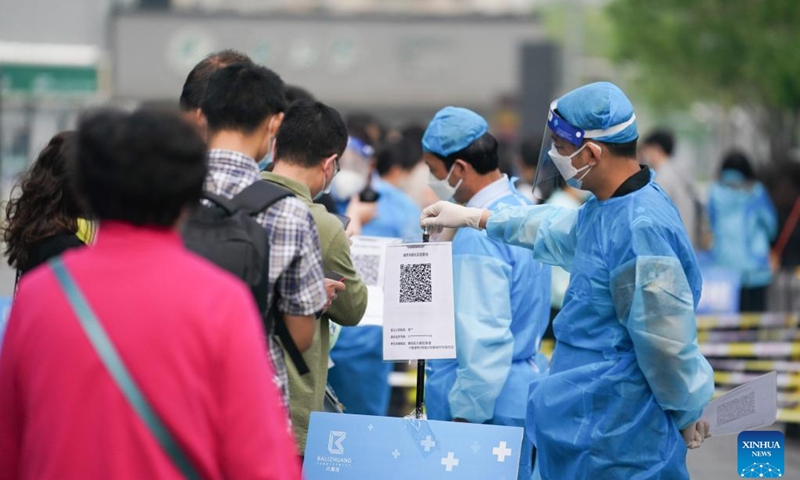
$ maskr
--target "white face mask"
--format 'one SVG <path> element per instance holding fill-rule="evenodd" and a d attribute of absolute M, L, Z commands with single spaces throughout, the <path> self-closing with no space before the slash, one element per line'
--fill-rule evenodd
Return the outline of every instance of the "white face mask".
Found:
<path fill-rule="evenodd" d="M 582 151 L 588 144 L 582 146 L 570 155 L 566 156 L 559 154 L 554 143 L 548 153 L 559 172 L 569 186 L 578 189 L 582 189 L 582 181 L 591 170 L 594 165 L 587 165 L 577 170 L 572 163 L 572 158 Z M 585 173 L 579 178 L 576 177 L 585 170 Z"/>
<path fill-rule="evenodd" d="M 322 189 L 316 194 L 313 200 L 317 200 L 324 195 L 330 194 L 333 182 L 328 183 L 327 175 L 323 169 L 323 185 Z M 334 169 L 334 179 L 336 174 Z"/>
<path fill-rule="evenodd" d="M 455 166 L 455 162 L 451 167 L 445 179 L 440 180 L 435 177 L 432 172 L 430 172 L 428 185 L 434 192 L 437 197 L 441 200 L 449 200 L 453 197 L 463 181 L 463 177 L 455 186 L 450 186 L 449 179 Z"/>
<path fill-rule="evenodd" d="M 367 180 L 364 175 L 350 170 L 341 170 L 334 178 L 331 183 L 330 192 L 333 197 L 337 200 L 342 201 L 346 200 L 359 193 L 367 186 Z"/>

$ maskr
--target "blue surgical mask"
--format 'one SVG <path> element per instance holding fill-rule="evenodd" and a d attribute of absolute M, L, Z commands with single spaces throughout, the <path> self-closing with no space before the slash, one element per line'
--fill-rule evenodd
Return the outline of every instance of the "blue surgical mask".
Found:
<path fill-rule="evenodd" d="M 273 155 L 271 150 L 259 163 L 258 165 L 259 169 L 259 171 L 265 171 L 268 166 L 272 163 L 273 163 Z"/>

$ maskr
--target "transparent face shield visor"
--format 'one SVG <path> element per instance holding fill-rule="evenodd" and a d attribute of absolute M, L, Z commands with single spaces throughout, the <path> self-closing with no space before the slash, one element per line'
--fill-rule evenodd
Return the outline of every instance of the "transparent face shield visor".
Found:
<path fill-rule="evenodd" d="M 533 195 L 537 202 L 542 202 L 549 198 L 553 193 L 564 188 L 566 183 L 561 173 L 550 154 L 551 149 L 563 156 L 569 156 L 581 148 L 584 138 L 584 131 L 575 128 L 558 116 L 557 112 L 551 109 L 545 127 L 538 159 Z"/>
<path fill-rule="evenodd" d="M 585 130 L 575 127 L 562 118 L 558 113 L 555 101 L 549 111 L 538 160 L 533 195 L 537 202 L 545 201 L 555 192 L 564 188 L 567 184 L 561 170 L 568 171 L 574 177 L 580 178 L 584 173 L 576 168 L 566 157 L 570 157 L 584 147 L 586 140 L 605 137 L 622 131 L 634 123 L 637 118 L 633 114 L 630 119 L 622 123 L 603 130 Z M 560 171 L 551 152 L 559 156 L 562 163 Z"/>

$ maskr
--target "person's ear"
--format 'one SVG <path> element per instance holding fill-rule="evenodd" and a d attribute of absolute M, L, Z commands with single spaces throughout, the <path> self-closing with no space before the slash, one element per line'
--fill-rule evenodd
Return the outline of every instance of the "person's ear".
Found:
<path fill-rule="evenodd" d="M 455 166 L 454 170 L 458 171 L 460 178 L 463 178 L 472 167 L 469 163 L 461 159 L 457 159 L 454 164 Z"/>
<path fill-rule="evenodd" d="M 281 125 L 284 118 L 284 112 L 279 113 L 274 115 L 270 118 L 268 129 L 268 135 L 271 137 L 275 137 Z"/>
<path fill-rule="evenodd" d="M 602 150 L 603 150 L 601 146 L 593 142 L 589 142 L 587 145 L 586 151 L 589 152 L 589 156 L 587 159 L 587 164 L 598 164 L 602 155 Z"/>

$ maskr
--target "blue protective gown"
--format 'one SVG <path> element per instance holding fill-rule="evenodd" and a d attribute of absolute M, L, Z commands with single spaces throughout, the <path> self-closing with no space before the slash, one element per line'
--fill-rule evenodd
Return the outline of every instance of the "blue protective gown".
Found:
<path fill-rule="evenodd" d="M 709 218 L 713 234 L 712 257 L 716 265 L 724 267 L 740 274 L 742 286 L 748 288 L 763 287 L 772 282 L 772 272 L 769 261 L 770 242 L 777 234 L 777 214 L 768 194 L 762 184 L 756 183 L 749 188 L 739 188 L 719 182 L 712 185 L 709 202 Z"/>
<path fill-rule="evenodd" d="M 389 376 L 393 368 L 393 363 L 383 362 L 382 343 L 382 326 L 364 326 L 343 328 L 330 354 L 335 366 L 329 370 L 328 381 L 342 403 L 346 408 L 346 413 L 384 416 L 388 414 L 391 391 L 389 384 Z M 419 227 L 420 209 L 403 191 L 376 177 L 372 179 L 372 186 L 380 195 L 377 201 L 377 213 L 374 219 L 362 227 L 361 234 L 367 236 L 398 238 L 414 236 L 421 238 L 421 231 Z M 346 211 L 347 203 L 339 205 L 341 214 Z"/>
<path fill-rule="evenodd" d="M 528 389 L 532 381 L 546 371 L 547 360 L 538 350 L 549 320 L 550 300 L 550 268 L 534 260 L 530 250 L 511 246 L 489 239 L 484 232 L 471 229 L 460 229 L 452 241 L 454 271 L 457 360 L 429 361 L 426 388 L 426 411 L 431 420 L 448 420 L 462 418 L 470 422 L 525 427 Z M 514 189 L 506 176 L 485 188 L 473 197 L 467 206 L 494 209 L 502 205 L 531 205 L 530 201 Z M 532 443 L 526 436 L 521 454 L 520 479 L 529 479 L 531 472 Z"/>
<path fill-rule="evenodd" d="M 645 187 L 623 196 L 600 201 L 593 197 L 578 210 L 547 206 L 507 208 L 493 214 L 486 225 L 489 237 L 532 248 L 537 259 L 570 270 L 571 278 L 563 308 L 554 321 L 556 344 L 549 373 L 531 386 L 527 423 L 537 449 L 537 463 L 543 479 L 559 480 L 572 478 L 676 480 L 689 478 L 685 463 L 686 447 L 679 431 L 698 419 L 714 392 L 713 371 L 698 349 L 694 311 L 701 294 L 701 279 L 692 247 L 675 206 L 651 179 Z"/>

